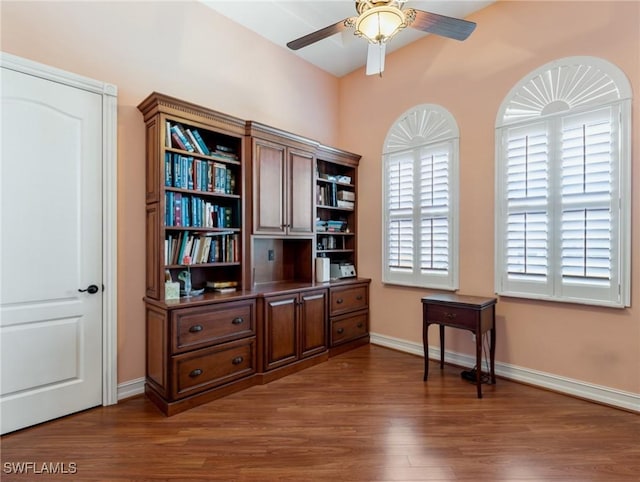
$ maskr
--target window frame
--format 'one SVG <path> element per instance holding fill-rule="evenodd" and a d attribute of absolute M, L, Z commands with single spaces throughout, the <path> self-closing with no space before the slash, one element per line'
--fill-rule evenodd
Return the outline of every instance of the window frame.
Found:
<path fill-rule="evenodd" d="M 517 83 L 503 101 L 496 120 L 496 135 L 495 286 L 496 294 L 506 296 L 622 308 L 630 305 L 631 215 L 631 98 L 630 84 L 622 72 L 609 62 L 593 57 L 570 57 L 551 62 L 537 69 Z M 611 185 L 611 276 L 609 285 L 606 289 L 593 282 L 574 283 L 563 280 L 562 265 L 562 229 L 563 215 L 562 192 L 562 135 L 564 123 L 577 116 L 588 116 L 602 109 L 611 109 L 612 143 L 615 147 L 612 163 Z M 524 129 L 543 123 L 548 137 L 548 196 L 547 203 L 548 229 L 547 280 L 518 279 L 508 273 L 507 231 L 508 217 L 506 143 L 511 130 Z M 539 110 L 527 109 L 527 95 L 542 84 L 542 78 L 561 86 L 564 79 L 568 86 L 575 81 L 573 95 L 581 95 L 580 102 L 541 89 L 536 93 Z M 587 95 L 592 87 L 588 82 L 575 80 L 585 78 L 599 87 L 599 94 Z M 539 102 L 545 95 L 555 98 L 550 103 Z M 565 86 L 564 92 L 572 91 Z M 573 76 L 567 76 L 568 70 Z"/>
<path fill-rule="evenodd" d="M 386 284 L 447 290 L 458 290 L 459 186 L 459 136 L 457 124 L 451 114 L 440 106 L 432 104 L 423 104 L 414 107 L 401 115 L 392 125 L 385 140 L 382 163 L 383 194 L 382 199 L 382 243 L 383 247 L 382 266 L 382 282 Z M 390 266 L 390 251 L 388 227 L 393 217 L 389 210 L 390 196 L 388 178 L 391 163 L 399 156 L 410 156 L 415 170 L 420 168 L 421 154 L 427 151 L 436 152 L 444 148 L 448 154 L 447 173 L 447 210 L 446 215 L 448 232 L 447 241 L 447 269 L 443 271 L 437 270 L 420 270 L 421 251 L 419 238 L 421 213 L 430 210 L 422 207 L 419 201 L 414 203 L 411 213 L 415 244 L 412 251 L 413 267 L 409 270 L 398 271 Z M 420 189 L 420 177 L 419 173 L 413 177 L 413 197 L 418 200 L 422 193 Z"/>

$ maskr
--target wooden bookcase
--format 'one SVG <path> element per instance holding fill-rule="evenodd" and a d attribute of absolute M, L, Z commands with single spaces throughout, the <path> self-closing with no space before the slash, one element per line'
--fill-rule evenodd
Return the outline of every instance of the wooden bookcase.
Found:
<path fill-rule="evenodd" d="M 264 383 L 327 360 L 330 355 L 368 342 L 368 279 L 352 278 L 319 283 L 315 281 L 315 257 L 324 255 L 334 261 L 356 265 L 356 196 L 358 156 L 252 121 L 246 121 L 154 92 L 139 105 L 146 127 L 146 294 L 145 299 L 146 357 L 145 394 L 168 416 L 259 383 Z M 190 297 L 167 299 L 166 280 L 176 281 L 185 270 L 190 272 L 194 290 L 205 290 Z M 335 232 L 317 231 L 317 219 L 343 222 Z M 206 289 L 211 282 L 234 284 L 235 291 L 222 293 Z M 330 189 L 333 197 L 318 201 L 317 194 Z M 346 206 L 338 206 L 337 197 L 348 202 Z"/>
<path fill-rule="evenodd" d="M 244 263 L 244 228 L 243 197 L 245 178 L 243 158 L 244 121 L 154 92 L 138 106 L 145 118 L 147 146 L 146 165 L 147 252 L 146 261 L 146 296 L 162 301 L 165 297 L 164 289 L 167 272 L 175 282 L 179 272 L 186 270 L 185 256 L 191 256 L 190 270 L 194 290 L 205 288 L 206 282 L 231 281 L 242 287 L 242 267 Z"/>

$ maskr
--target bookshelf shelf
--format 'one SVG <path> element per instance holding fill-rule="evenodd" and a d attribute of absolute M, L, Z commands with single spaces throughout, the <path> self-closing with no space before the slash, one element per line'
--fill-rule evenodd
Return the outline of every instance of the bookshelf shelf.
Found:
<path fill-rule="evenodd" d="M 320 254 L 342 253 L 352 253 L 355 251 L 352 249 L 329 249 L 325 250 L 317 250 L 317 253 Z"/>
<path fill-rule="evenodd" d="M 194 152 L 191 152 L 176 148 L 170 147 L 165 147 L 165 151 L 174 153 L 185 156 L 192 157 L 200 159 L 232 165 L 241 166 L 241 161 L 237 160 L 227 159 L 219 157 L 208 156 Z"/>
<path fill-rule="evenodd" d="M 238 262 L 219 262 L 217 263 L 196 263 L 190 265 L 190 269 L 195 269 L 194 267 L 200 268 L 215 267 L 239 266 L 241 264 Z M 179 269 L 183 270 L 187 269 L 187 265 L 181 264 L 173 264 L 164 266 L 168 269 Z"/>
<path fill-rule="evenodd" d="M 354 184 L 337 181 L 334 181 L 318 177 L 316 180 L 319 183 L 334 184 L 338 186 L 341 186 L 355 189 L 355 185 Z"/>
<path fill-rule="evenodd" d="M 188 195 L 203 196 L 214 198 L 218 198 L 237 199 L 235 200 L 241 199 L 241 196 L 236 194 L 230 194 L 218 192 L 204 191 L 195 190 L 172 187 L 165 187 L 165 191 L 176 192 L 186 194 Z"/>
<path fill-rule="evenodd" d="M 335 206 L 322 205 L 318 205 L 317 208 L 320 209 L 334 210 L 341 211 L 353 212 L 354 210 L 354 208 L 347 208 Z"/>

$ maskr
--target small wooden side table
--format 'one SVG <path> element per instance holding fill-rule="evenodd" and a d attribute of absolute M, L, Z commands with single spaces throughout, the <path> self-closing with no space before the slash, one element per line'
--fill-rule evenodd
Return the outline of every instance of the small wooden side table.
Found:
<path fill-rule="evenodd" d="M 425 363 L 424 380 L 428 379 L 428 328 L 430 324 L 438 324 L 440 329 L 440 368 L 444 369 L 444 347 L 445 343 L 444 330 L 445 326 L 468 330 L 474 333 L 476 342 L 476 375 L 477 397 L 482 399 L 481 385 L 482 363 L 482 336 L 485 332 L 490 331 L 490 375 L 491 383 L 495 385 L 495 345 L 496 341 L 495 322 L 495 306 L 498 299 L 452 294 L 433 294 L 422 298 L 423 310 L 423 338 Z"/>

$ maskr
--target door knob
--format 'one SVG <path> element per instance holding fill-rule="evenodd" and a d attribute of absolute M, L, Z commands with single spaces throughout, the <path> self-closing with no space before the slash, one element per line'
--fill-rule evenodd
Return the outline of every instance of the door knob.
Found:
<path fill-rule="evenodd" d="M 79 292 L 87 292 L 90 294 L 94 294 L 98 292 L 99 290 L 98 286 L 91 284 L 93 285 L 89 285 L 86 289 L 78 289 Z"/>

